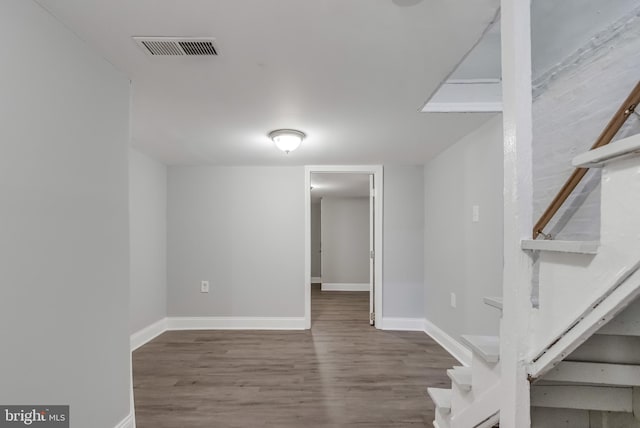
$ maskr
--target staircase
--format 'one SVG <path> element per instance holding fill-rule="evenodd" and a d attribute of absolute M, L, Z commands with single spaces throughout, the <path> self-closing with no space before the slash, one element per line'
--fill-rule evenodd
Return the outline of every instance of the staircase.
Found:
<path fill-rule="evenodd" d="M 563 421 L 573 421 L 571 426 L 592 427 L 640 427 L 640 356 L 640 300 L 636 299 L 627 308 L 599 330 L 531 386 L 531 406 L 532 426 L 537 427 L 565 426 Z"/>
<path fill-rule="evenodd" d="M 599 242 L 528 240 L 522 241 L 522 251 L 537 255 L 539 266 L 539 290 L 530 309 L 527 331 L 523 331 L 527 352 L 523 360 L 530 382 L 531 427 L 640 428 L 640 134 L 588 152 L 575 158 L 573 164 L 577 167 L 602 168 L 601 238 Z M 473 354 L 471 367 L 455 367 L 447 372 L 451 380 L 451 389 L 429 388 L 428 393 L 436 407 L 435 428 L 462 428 L 493 427 L 499 425 L 502 390 L 501 385 L 500 339 L 496 336 L 462 336 L 463 343 Z M 501 297 L 485 297 L 485 303 L 501 311 L 503 303 Z"/>

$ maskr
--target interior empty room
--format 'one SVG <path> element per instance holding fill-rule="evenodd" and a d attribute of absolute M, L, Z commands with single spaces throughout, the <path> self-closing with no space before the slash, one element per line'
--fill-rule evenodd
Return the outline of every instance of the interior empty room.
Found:
<path fill-rule="evenodd" d="M 640 428 L 640 101 L 640 7 L 636 0 L 350 0 L 182 0 L 3 0 L 0 4 L 0 148 L 0 426 L 116 428 L 422 427 L 449 428 Z"/>

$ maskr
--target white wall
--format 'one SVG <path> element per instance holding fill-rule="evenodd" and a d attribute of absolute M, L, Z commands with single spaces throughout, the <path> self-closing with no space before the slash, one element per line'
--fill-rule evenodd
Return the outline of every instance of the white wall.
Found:
<path fill-rule="evenodd" d="M 322 272 L 323 284 L 368 284 L 370 275 L 369 268 L 369 210 L 369 198 L 344 198 L 324 197 L 321 201 L 321 231 L 322 253 Z"/>
<path fill-rule="evenodd" d="M 383 312 L 385 317 L 424 318 L 424 217 L 424 168 L 420 166 L 386 166 L 384 170 L 384 223 L 383 238 L 384 250 L 383 257 L 384 269 Z"/>
<path fill-rule="evenodd" d="M 6 43 L 1 51 L 0 108 L 0 273 L 0 403 L 20 405 L 37 404 L 70 404 L 72 427 L 112 428 L 129 414 L 130 359 L 129 342 L 129 255 L 127 162 L 129 102 L 129 81 L 34 2 L 22 0 L 0 1 L 0 36 Z"/>
<path fill-rule="evenodd" d="M 304 172 L 302 167 L 279 168 L 275 167 L 168 167 L 168 316 L 245 316 L 298 317 L 304 315 L 304 204 Z M 423 167 L 385 166 L 384 199 L 385 222 L 383 258 L 385 291 L 383 297 L 383 312 L 385 316 L 423 318 Z M 200 294 L 200 280 L 211 280 L 211 293 Z M 368 224 L 368 199 L 364 198 L 367 218 Z M 363 281 L 368 282 L 368 257 L 366 276 Z M 368 225 L 365 236 L 368 243 Z"/>
<path fill-rule="evenodd" d="M 176 167 L 168 167 L 168 316 L 304 317 L 304 167 Z M 200 280 L 210 280 L 210 294 L 200 294 Z"/>
<path fill-rule="evenodd" d="M 167 167 L 136 150 L 129 149 L 129 188 L 130 232 L 130 332 L 134 333 L 167 316 L 166 250 L 167 174 Z"/>
<path fill-rule="evenodd" d="M 457 340 L 461 334 L 497 334 L 499 326 L 499 312 L 483 304 L 483 296 L 500 296 L 502 288 L 502 235 L 503 231 L 502 166 L 502 117 L 496 117 L 459 141 L 426 165 L 424 179 L 425 241 L 424 267 L 425 284 L 424 293 L 426 318 Z M 472 222 L 472 205 L 479 205 L 479 223 Z M 457 297 L 457 308 L 451 308 L 450 293 L 455 293 Z"/>
<path fill-rule="evenodd" d="M 532 57 L 533 75 L 538 76 L 552 69 L 576 50 L 584 46 L 608 24 L 627 14 L 634 8 L 638 6 L 637 0 L 533 0 L 531 4 L 532 24 Z"/>
<path fill-rule="evenodd" d="M 319 201 L 316 203 L 312 203 L 311 206 L 310 216 L 311 236 L 311 276 L 315 278 L 321 277 L 322 268 L 321 255 L 321 205 Z"/>
<path fill-rule="evenodd" d="M 538 218 L 573 171 L 570 162 L 574 156 L 588 150 L 595 141 L 621 103 L 638 81 L 638 71 L 640 67 L 640 18 L 637 12 L 617 24 L 596 41 L 587 41 L 579 56 L 571 57 L 565 66 L 558 69 L 553 76 L 537 83 L 539 93 L 533 103 L 534 137 L 533 155 L 534 201 L 534 219 Z M 599 171 L 595 170 L 589 173 L 580 187 L 554 219 L 547 232 L 561 239 L 597 239 L 599 235 L 600 202 L 599 181 Z M 640 132 L 640 125 L 637 117 L 631 117 L 619 137 Z"/>

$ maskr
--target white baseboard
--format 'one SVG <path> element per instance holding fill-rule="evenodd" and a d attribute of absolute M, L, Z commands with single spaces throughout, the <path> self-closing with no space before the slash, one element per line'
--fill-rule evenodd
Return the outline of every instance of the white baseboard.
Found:
<path fill-rule="evenodd" d="M 168 329 L 168 325 L 167 318 L 162 318 L 154 323 L 134 333 L 130 337 L 130 345 L 131 351 L 133 351 L 140 347 L 166 331 Z"/>
<path fill-rule="evenodd" d="M 311 283 L 322 283 L 322 278 L 320 277 L 311 277 Z"/>
<path fill-rule="evenodd" d="M 368 283 L 322 283 L 321 288 L 322 291 L 369 291 L 369 287 L 370 287 Z"/>
<path fill-rule="evenodd" d="M 424 332 L 432 338 L 446 350 L 455 358 L 465 366 L 470 366 L 472 359 L 472 352 L 456 340 L 427 319 L 424 319 Z"/>
<path fill-rule="evenodd" d="M 278 318 L 274 317 L 169 317 L 168 322 L 168 329 L 171 330 L 305 330 L 305 317 L 299 317 Z"/>
<path fill-rule="evenodd" d="M 305 317 L 171 317 L 160 320 L 144 328 L 130 336 L 131 352 L 168 330 L 305 330 Z M 409 331 L 423 331 L 437 342 L 446 350 L 465 366 L 471 366 L 472 352 L 427 319 L 417 318 L 391 318 L 387 317 L 382 319 L 382 326 L 378 327 L 384 330 Z M 364 285 L 368 288 L 368 284 L 325 284 L 343 286 Z M 326 291 L 345 291 L 344 287 Z M 130 419 L 134 420 L 131 414 L 124 422 Z M 126 425 L 121 426 L 125 428 L 130 428 Z M 353 291 L 352 287 L 347 291 Z M 122 428 L 119 424 L 117 428 Z"/>
<path fill-rule="evenodd" d="M 114 427 L 116 428 L 135 428 L 134 418 L 132 413 L 131 413 L 126 417 L 119 423 Z"/>
<path fill-rule="evenodd" d="M 392 318 L 384 317 L 382 320 L 382 330 L 401 331 L 424 331 L 424 318 Z"/>
<path fill-rule="evenodd" d="M 205 330 L 209 329 L 214 330 L 301 330 L 305 329 L 305 321 L 304 317 L 192 317 L 166 317 L 144 328 L 130 336 L 130 342 L 131 352 L 147 343 L 168 330 Z"/>

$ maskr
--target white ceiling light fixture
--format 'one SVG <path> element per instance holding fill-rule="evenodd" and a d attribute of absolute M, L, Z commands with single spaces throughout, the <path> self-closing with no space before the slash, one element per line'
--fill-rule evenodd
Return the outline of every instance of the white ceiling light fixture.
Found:
<path fill-rule="evenodd" d="M 276 146 L 281 150 L 288 154 L 299 147 L 302 141 L 306 136 L 303 132 L 297 130 L 289 129 L 278 129 L 280 130 L 275 130 L 269 133 L 269 137 L 273 140 Z"/>

